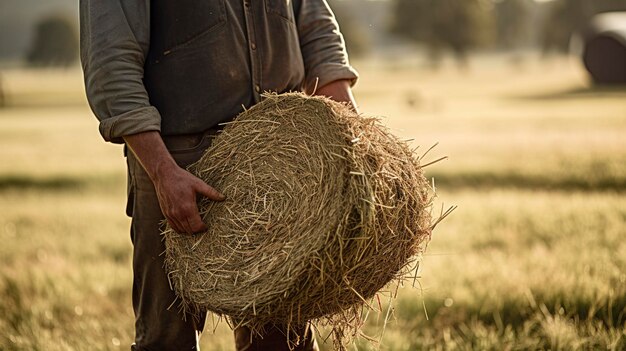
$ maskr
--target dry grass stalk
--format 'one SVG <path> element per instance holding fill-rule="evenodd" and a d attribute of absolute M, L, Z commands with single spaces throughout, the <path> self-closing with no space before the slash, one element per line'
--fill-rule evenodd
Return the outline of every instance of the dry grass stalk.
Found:
<path fill-rule="evenodd" d="M 180 299 L 182 308 L 193 314 L 207 310 L 258 330 L 268 323 L 280 323 L 295 326 L 314 319 L 321 326 L 329 326 L 338 345 L 354 337 L 361 326 L 363 309 L 375 308 L 370 300 L 391 281 L 402 279 L 410 263 L 425 250 L 433 228 L 430 212 L 433 194 L 416 158 L 406 144 L 389 133 L 376 119 L 359 116 L 348 107 L 325 98 L 291 94 L 267 94 L 263 101 L 238 116 L 234 122 L 229 123 L 200 160 L 189 170 L 228 196 L 224 203 L 200 202 L 201 215 L 209 227 L 207 232 L 193 237 L 177 234 L 167 226 L 164 234 L 166 245 L 166 265 L 172 285 Z"/>

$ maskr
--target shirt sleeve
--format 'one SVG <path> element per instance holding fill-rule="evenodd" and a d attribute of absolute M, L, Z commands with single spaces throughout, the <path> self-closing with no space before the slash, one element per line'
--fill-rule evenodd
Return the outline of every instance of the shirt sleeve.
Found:
<path fill-rule="evenodd" d="M 161 117 L 156 108 L 150 104 L 148 95 L 143 83 L 144 65 L 149 46 L 150 26 L 150 0 L 80 0 L 80 52 L 87 98 L 92 110 L 100 122 L 99 129 L 102 136 L 106 141 L 121 143 L 123 136 L 148 131 L 160 131 Z"/>
<path fill-rule="evenodd" d="M 296 15 L 296 19 L 300 43 L 305 69 L 305 76 L 304 89 L 308 92 L 313 91 L 316 86 L 321 87 L 334 81 L 343 79 L 351 81 L 351 85 L 355 84 L 358 78 L 358 74 L 354 68 L 350 66 L 344 40 L 335 17 L 326 0 L 301 0 Z"/>

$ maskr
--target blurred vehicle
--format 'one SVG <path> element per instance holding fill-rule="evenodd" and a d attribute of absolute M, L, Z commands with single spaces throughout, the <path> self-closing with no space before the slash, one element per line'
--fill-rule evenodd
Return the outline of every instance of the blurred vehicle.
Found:
<path fill-rule="evenodd" d="M 586 68 L 591 75 L 595 83 L 600 84 L 626 84 L 626 12 L 608 12 L 596 15 L 591 19 L 586 29 L 581 33 L 584 47 L 582 53 L 583 62 Z"/>

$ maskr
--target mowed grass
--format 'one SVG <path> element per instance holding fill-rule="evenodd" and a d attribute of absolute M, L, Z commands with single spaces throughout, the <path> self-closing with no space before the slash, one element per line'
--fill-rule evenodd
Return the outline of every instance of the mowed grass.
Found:
<path fill-rule="evenodd" d="M 621 350 L 626 348 L 626 137 L 626 90 L 590 88 L 578 66 L 562 59 L 547 64 L 529 63 L 521 69 L 481 62 L 464 75 L 451 69 L 433 73 L 419 67 L 382 65 L 374 62 L 357 63 L 363 77 L 355 91 L 363 112 L 379 116 L 401 136 L 412 139 L 420 154 L 436 142 L 440 143 L 425 159 L 450 158 L 427 168 L 429 178 L 434 176 L 439 195 L 438 205 L 458 205 L 456 212 L 438 226 L 420 269 L 416 287 L 402 287 L 385 323 L 387 295 L 380 296 L 382 314 L 370 314 L 364 333 L 380 340 L 379 346 L 360 340 L 352 349 L 413 350 L 577 350 L 598 349 Z M 131 305 L 131 250 L 125 206 L 125 173 L 121 147 L 104 144 L 97 133 L 97 125 L 82 97 L 80 72 L 37 72 L 9 71 L 2 75 L 9 105 L 0 110 L 0 336 L 0 350 L 106 350 L 127 349 L 133 338 L 133 315 Z M 209 320 L 202 341 L 203 350 L 234 350 L 231 333 L 223 322 L 215 328 Z"/>
<path fill-rule="evenodd" d="M 387 350 L 414 350 L 429 349 L 452 350 L 564 350 L 587 349 L 621 350 L 626 347 L 624 338 L 626 315 L 626 246 L 623 242 L 626 213 L 626 199 L 618 194 L 547 192 L 499 190 L 490 191 L 479 197 L 474 191 L 465 190 L 450 195 L 459 206 L 459 210 L 440 227 L 424 260 L 418 289 L 402 288 L 393 312 L 394 318 L 388 324 L 381 348 Z M 379 328 L 372 322 L 371 332 L 375 334 Z M 423 308 L 428 312 L 428 321 Z"/>

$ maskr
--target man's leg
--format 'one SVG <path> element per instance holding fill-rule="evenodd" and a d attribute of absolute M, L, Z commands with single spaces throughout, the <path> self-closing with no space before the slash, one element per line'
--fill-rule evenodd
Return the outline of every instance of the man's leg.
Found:
<path fill-rule="evenodd" d="M 285 328 L 269 325 L 264 328 L 263 336 L 252 334 L 249 328 L 245 327 L 236 328 L 234 332 L 235 336 L 236 351 L 264 351 L 268 350 L 277 351 L 320 351 L 315 339 L 313 331 L 310 325 L 295 331 L 292 330 L 287 338 L 287 333 Z M 293 349 L 289 349 L 289 342 L 294 342 L 300 336 L 300 343 Z"/>
<path fill-rule="evenodd" d="M 175 351 L 198 350 L 198 337 L 204 325 L 204 314 L 196 321 L 189 315 L 183 321 L 183 314 L 178 311 L 178 305 L 174 302 L 176 297 L 170 287 L 164 267 L 164 256 L 165 246 L 162 240 L 160 223 L 164 218 L 162 214 L 154 187 L 150 179 L 134 155 L 129 150 L 127 158 L 131 184 L 132 208 L 131 238 L 133 242 L 133 271 L 134 275 L 133 288 L 133 305 L 136 319 L 135 326 L 136 330 L 135 343 L 131 350 L 142 351 L 146 350 L 157 351 Z M 208 141 L 204 140 L 204 145 L 173 155 L 182 167 L 199 158 L 208 145 Z"/>

